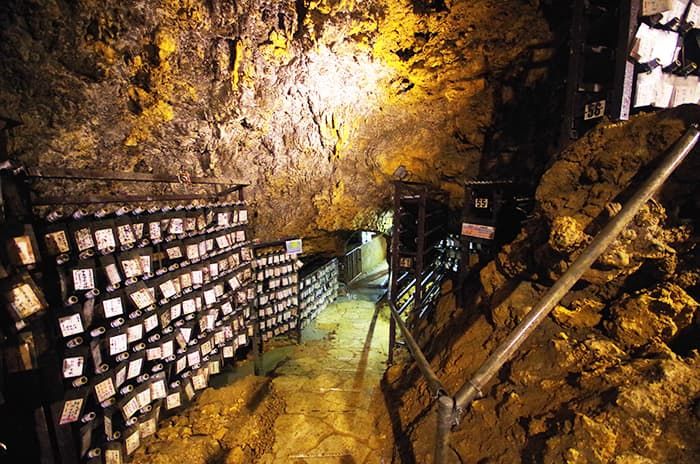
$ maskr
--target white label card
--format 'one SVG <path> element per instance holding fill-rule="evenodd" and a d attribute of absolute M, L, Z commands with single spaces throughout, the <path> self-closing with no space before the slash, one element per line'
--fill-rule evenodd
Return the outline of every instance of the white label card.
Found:
<path fill-rule="evenodd" d="M 182 404 L 181 400 L 181 396 L 180 392 L 176 392 L 168 395 L 166 399 L 166 407 L 168 410 L 173 409 L 178 407 Z"/>
<path fill-rule="evenodd" d="M 97 244 L 97 248 L 100 250 L 105 250 L 109 248 L 116 248 L 116 243 L 112 228 L 108 228 L 106 229 L 95 230 L 95 237 Z"/>
<path fill-rule="evenodd" d="M 116 394 L 116 391 L 113 382 L 111 378 L 108 378 L 95 385 L 94 389 L 98 402 L 102 403 Z"/>
<path fill-rule="evenodd" d="M 122 412 L 123 416 L 127 419 L 131 417 L 140 409 L 139 404 L 135 396 L 134 395 L 122 408 Z"/>
<path fill-rule="evenodd" d="M 73 269 L 72 273 L 74 285 L 75 290 L 80 291 L 93 289 L 95 287 L 94 272 L 92 268 L 82 268 L 78 269 Z"/>
<path fill-rule="evenodd" d="M 85 358 L 81 356 L 79 357 L 69 357 L 63 359 L 63 378 L 74 378 L 83 375 L 85 362 Z"/>
<path fill-rule="evenodd" d="M 65 402 L 62 411 L 61 416 L 59 420 L 59 424 L 63 425 L 75 422 L 80 419 L 80 414 L 84 399 L 76 399 L 74 400 L 69 400 Z"/>
<path fill-rule="evenodd" d="M 128 341 L 128 337 L 126 333 L 120 334 L 109 338 L 109 347 L 110 355 L 114 356 L 127 350 Z"/>
<path fill-rule="evenodd" d="M 94 247 L 95 246 L 91 231 L 89 228 L 83 228 L 75 231 L 75 237 L 78 248 L 80 252 L 81 252 Z"/>
<path fill-rule="evenodd" d="M 107 299 L 102 301 L 103 310 L 106 318 L 110 318 L 118 316 L 123 314 L 123 309 L 122 302 L 120 297 L 115 297 L 117 298 Z"/>
<path fill-rule="evenodd" d="M 60 329 L 63 337 L 69 337 L 83 332 L 84 330 L 81 317 L 79 313 L 75 313 L 68 316 L 62 317 L 58 319 Z"/>
<path fill-rule="evenodd" d="M 127 379 L 131 379 L 135 378 L 139 376 L 141 372 L 143 362 L 143 358 L 139 358 L 133 360 L 129 362 L 128 368 Z"/>

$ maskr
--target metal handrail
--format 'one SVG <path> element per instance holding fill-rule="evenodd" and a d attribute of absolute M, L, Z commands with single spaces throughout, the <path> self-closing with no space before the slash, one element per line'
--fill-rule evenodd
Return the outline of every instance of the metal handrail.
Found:
<path fill-rule="evenodd" d="M 544 320 L 556 305 L 617 238 L 622 231 L 634 218 L 642 207 L 664 183 L 696 145 L 700 137 L 699 125 L 692 125 L 676 143 L 659 165 L 619 212 L 596 236 L 583 252 L 532 309 L 515 329 L 453 397 L 448 394 L 398 313 L 392 301 L 389 301 L 392 317 L 398 326 L 419 369 L 425 379 L 432 394 L 436 396 L 438 405 L 438 416 L 434 460 L 436 464 L 446 464 L 451 429 L 458 425 L 465 410 L 473 400 L 484 396 L 483 391 L 488 383 Z"/>
<path fill-rule="evenodd" d="M 601 230 L 583 252 L 532 309 L 515 329 L 484 363 L 474 375 L 459 391 L 455 397 L 458 414 L 476 398 L 483 396 L 483 390 L 488 382 L 494 377 L 502 366 L 541 323 L 558 303 L 592 265 L 608 248 L 622 231 L 634 218 L 641 208 L 663 184 L 694 147 L 700 137 L 700 132 L 696 126 L 692 126 L 678 141 L 670 152 L 614 218 Z"/>
<path fill-rule="evenodd" d="M 420 371 L 425 378 L 431 393 L 436 397 L 447 395 L 447 390 L 438 378 L 434 371 L 425 357 L 420 348 L 398 313 L 393 302 L 389 299 L 389 305 L 392 315 L 404 338 L 407 346 L 413 357 Z"/>

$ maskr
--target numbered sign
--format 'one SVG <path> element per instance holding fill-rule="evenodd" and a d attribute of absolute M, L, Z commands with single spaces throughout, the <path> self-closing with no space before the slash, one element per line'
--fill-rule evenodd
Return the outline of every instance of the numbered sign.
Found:
<path fill-rule="evenodd" d="M 604 100 L 588 103 L 584 108 L 584 120 L 589 120 L 599 118 L 604 116 L 606 107 L 606 101 Z"/>

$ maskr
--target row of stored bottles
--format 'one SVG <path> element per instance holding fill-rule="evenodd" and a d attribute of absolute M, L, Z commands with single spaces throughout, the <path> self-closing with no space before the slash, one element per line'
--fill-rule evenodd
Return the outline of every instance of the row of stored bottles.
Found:
<path fill-rule="evenodd" d="M 41 450 L 42 458 L 52 454 L 55 462 L 123 463 L 137 449 L 142 439 L 155 433 L 159 418 L 182 407 L 208 385 L 210 377 L 220 372 L 223 365 L 247 354 L 254 331 L 256 290 L 253 283 L 252 254 L 246 228 L 248 210 L 243 202 L 160 209 L 103 211 L 90 215 L 81 210 L 69 215 L 53 213 L 40 223 L 7 225 L 3 231 L 5 246 L 0 284 L 5 307 L 2 326 L 6 337 L 2 356 L 6 361 L 8 401 L 16 411 L 24 409 L 16 403 L 42 404 L 34 418 L 38 443 L 43 449 L 50 440 L 52 450 Z M 32 375 L 47 384 L 33 397 L 21 394 L 22 382 Z M 49 441 L 40 430 L 42 422 L 44 429 L 53 431 Z"/>
<path fill-rule="evenodd" d="M 315 262 L 307 262 L 301 272 L 299 285 L 300 293 L 299 315 L 300 323 L 302 329 L 307 326 L 330 304 L 336 300 L 338 296 L 339 278 L 339 269 L 337 257 L 329 259 L 322 259 Z"/>

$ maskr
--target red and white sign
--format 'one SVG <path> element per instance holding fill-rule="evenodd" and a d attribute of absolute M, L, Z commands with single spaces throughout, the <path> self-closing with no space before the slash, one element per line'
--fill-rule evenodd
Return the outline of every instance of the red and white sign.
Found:
<path fill-rule="evenodd" d="M 483 225 L 467 223 L 462 223 L 462 230 L 461 234 L 465 236 L 488 240 L 493 240 L 495 236 L 496 229 L 494 227 Z"/>

